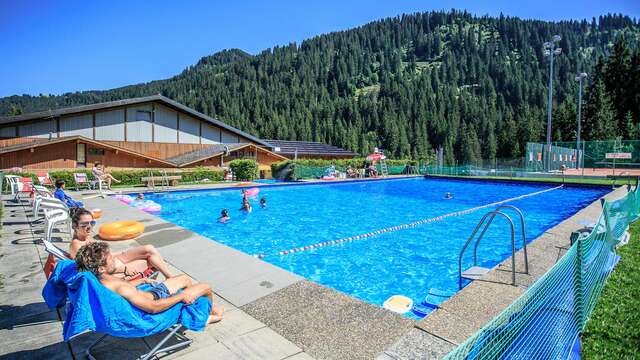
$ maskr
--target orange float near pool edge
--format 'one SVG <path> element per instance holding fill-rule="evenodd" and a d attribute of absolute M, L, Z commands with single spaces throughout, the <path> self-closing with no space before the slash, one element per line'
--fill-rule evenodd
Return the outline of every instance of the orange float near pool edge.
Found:
<path fill-rule="evenodd" d="M 142 223 L 135 221 L 118 221 L 114 222 L 105 224 L 100 227 L 99 234 L 100 238 L 105 240 L 112 241 L 125 240 L 132 239 L 140 235 L 144 232 L 144 226 Z"/>

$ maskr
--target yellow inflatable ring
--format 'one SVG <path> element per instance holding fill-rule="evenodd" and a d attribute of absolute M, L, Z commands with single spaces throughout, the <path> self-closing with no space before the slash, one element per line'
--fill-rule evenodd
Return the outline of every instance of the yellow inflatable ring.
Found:
<path fill-rule="evenodd" d="M 236 185 L 236 186 L 240 187 L 247 186 L 251 186 L 255 184 L 251 182 L 241 182 L 237 184 Z"/>
<path fill-rule="evenodd" d="M 118 221 L 114 222 L 105 224 L 100 227 L 99 234 L 100 238 L 105 240 L 112 241 L 125 240 L 134 238 L 140 235 L 144 232 L 144 226 L 142 223 L 135 221 Z"/>

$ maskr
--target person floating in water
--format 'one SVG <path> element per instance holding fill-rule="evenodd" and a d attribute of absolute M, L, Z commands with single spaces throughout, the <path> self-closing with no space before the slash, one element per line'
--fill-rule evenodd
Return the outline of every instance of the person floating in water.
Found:
<path fill-rule="evenodd" d="M 134 199 L 139 201 L 144 200 L 144 194 L 140 193 L 138 193 L 136 199 Z"/>
<path fill-rule="evenodd" d="M 266 198 L 264 197 L 263 196 L 260 200 L 260 204 L 262 208 L 266 208 L 267 207 Z"/>
<path fill-rule="evenodd" d="M 453 199 L 453 194 L 451 192 L 447 192 L 445 195 L 445 199 Z"/>
<path fill-rule="evenodd" d="M 218 222 L 222 223 L 226 223 L 227 222 L 231 219 L 230 217 L 227 209 L 223 209 L 221 212 L 219 219 L 218 217 Z"/>
<path fill-rule="evenodd" d="M 252 212 L 252 208 L 250 203 L 248 199 L 247 198 L 243 198 L 242 206 L 240 209 L 241 211 L 245 211 L 246 213 L 250 213 Z"/>

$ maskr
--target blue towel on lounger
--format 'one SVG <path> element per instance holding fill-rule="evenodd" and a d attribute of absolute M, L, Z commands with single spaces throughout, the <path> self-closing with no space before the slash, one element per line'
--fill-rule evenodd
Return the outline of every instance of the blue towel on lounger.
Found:
<path fill-rule="evenodd" d="M 71 260 L 59 261 L 42 292 L 45 301 L 50 308 L 60 307 L 67 304 L 66 318 L 63 329 L 63 336 L 65 341 L 87 330 L 91 330 L 118 337 L 133 338 L 147 336 L 162 332 L 177 323 L 181 323 L 184 327 L 191 330 L 200 331 L 204 329 L 211 309 L 211 303 L 207 297 L 200 297 L 193 304 L 186 306 L 181 302 L 160 313 L 150 314 L 135 307 L 122 297 L 101 284 L 97 278 L 90 272 L 78 272 L 75 261 Z"/>

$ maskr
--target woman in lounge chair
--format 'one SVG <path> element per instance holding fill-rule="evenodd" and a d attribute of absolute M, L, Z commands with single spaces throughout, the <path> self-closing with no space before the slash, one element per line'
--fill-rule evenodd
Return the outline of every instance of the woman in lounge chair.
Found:
<path fill-rule="evenodd" d="M 114 178 L 111 174 L 107 173 L 104 167 L 100 162 L 96 162 L 93 167 L 92 169 L 92 173 L 97 180 L 104 181 L 107 183 L 107 187 L 110 191 L 111 189 L 111 185 L 112 181 L 115 181 L 116 183 L 120 183 L 120 181 Z"/>
<path fill-rule="evenodd" d="M 150 267 L 155 269 L 162 273 L 166 279 L 173 277 L 163 258 L 156 248 L 152 245 L 142 245 L 113 255 L 116 262 L 116 273 L 126 276 L 134 276 L 145 271 Z M 91 213 L 87 209 L 80 208 L 73 213 L 72 220 L 72 226 L 74 233 L 69 249 L 70 257 L 75 258 L 77 251 L 84 245 L 94 242 L 91 232 L 95 222 Z"/>

